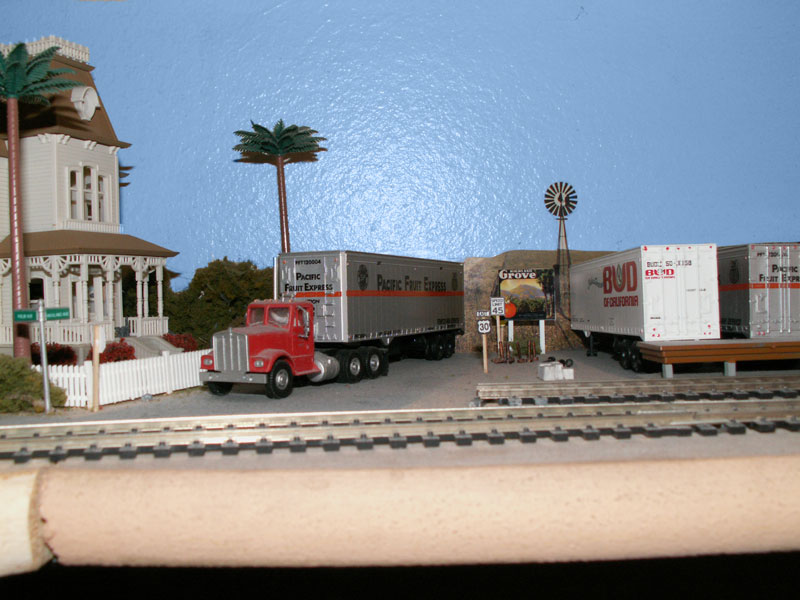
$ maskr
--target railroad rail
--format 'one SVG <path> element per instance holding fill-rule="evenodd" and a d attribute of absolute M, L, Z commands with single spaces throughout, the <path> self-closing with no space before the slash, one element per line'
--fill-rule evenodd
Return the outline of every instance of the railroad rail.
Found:
<path fill-rule="evenodd" d="M 380 445 L 403 449 L 412 443 L 432 448 L 448 442 L 458 445 L 470 445 L 477 440 L 499 445 L 510 439 L 529 444 L 542 437 L 561 442 L 576 437 L 595 441 L 604 435 L 624 440 L 636 434 L 652 437 L 744 433 L 748 428 L 768 433 L 778 428 L 800 431 L 800 399 L 775 397 L 768 399 L 637 401 L 573 404 L 558 403 L 532 406 L 495 406 L 478 408 L 351 412 L 271 414 L 165 419 L 125 420 L 0 427 L 0 459 L 23 463 L 33 460 L 56 462 L 77 457 L 92 460 L 115 456 L 121 459 L 132 459 L 144 454 L 164 459 L 177 453 L 200 457 L 211 451 L 234 455 L 243 452 L 268 454 L 279 449 L 300 453 L 316 447 L 329 451 L 351 446 L 364 450 Z"/>
<path fill-rule="evenodd" d="M 736 378 L 699 378 L 628 380 L 584 382 L 568 381 L 517 383 L 482 383 L 477 385 L 476 396 L 470 405 L 477 407 L 494 403 L 514 406 L 530 404 L 543 405 L 549 404 L 598 403 L 659 400 L 667 402 L 677 400 L 767 399 L 777 397 L 789 399 L 800 397 L 800 376 L 755 376 Z"/>

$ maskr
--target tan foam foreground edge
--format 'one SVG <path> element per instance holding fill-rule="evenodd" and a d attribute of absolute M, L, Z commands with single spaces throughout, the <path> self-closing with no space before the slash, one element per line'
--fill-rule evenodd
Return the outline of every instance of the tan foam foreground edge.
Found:
<path fill-rule="evenodd" d="M 39 509 L 43 523 L 41 535 L 55 556 L 65 565 L 112 565 L 217 566 L 408 565 L 590 560 L 800 550 L 800 456 L 778 457 L 414 469 L 278 471 L 46 469 L 40 474 Z"/>
<path fill-rule="evenodd" d="M 41 521 L 38 511 L 38 497 L 37 493 L 38 471 L 24 471 L 15 473 L 0 473 L 0 575 L 20 573 L 36 570 L 52 557 L 43 542 L 41 532 Z"/>

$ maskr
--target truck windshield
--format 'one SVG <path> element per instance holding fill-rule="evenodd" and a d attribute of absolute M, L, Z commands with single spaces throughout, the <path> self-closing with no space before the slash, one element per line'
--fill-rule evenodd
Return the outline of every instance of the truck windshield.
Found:
<path fill-rule="evenodd" d="M 248 325 L 260 325 L 264 323 L 264 307 L 255 307 L 250 309 L 248 321 Z"/>
<path fill-rule="evenodd" d="M 290 310 L 289 307 L 276 307 L 269 309 L 267 322 L 271 325 L 282 327 L 287 327 L 289 322 L 289 314 Z"/>

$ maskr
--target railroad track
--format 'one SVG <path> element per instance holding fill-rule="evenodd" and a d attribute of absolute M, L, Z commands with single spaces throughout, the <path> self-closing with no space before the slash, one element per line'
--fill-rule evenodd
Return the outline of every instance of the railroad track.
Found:
<path fill-rule="evenodd" d="M 103 421 L 61 424 L 0 427 L 0 459 L 23 463 L 33 460 L 56 462 L 77 457 L 92 461 L 115 456 L 121 459 L 132 459 L 144 454 L 164 458 L 181 453 L 191 456 L 202 456 L 209 452 L 267 454 L 277 451 L 301 452 L 314 448 L 330 451 L 349 446 L 364 450 L 380 445 L 403 449 L 412 443 L 434 448 L 444 443 L 467 446 L 477 441 L 498 445 L 510 440 L 531 444 L 541 438 L 562 441 L 575 437 L 594 441 L 605 435 L 623 440 L 637 434 L 649 437 L 743 433 L 749 429 L 767 433 L 781 428 L 791 431 L 800 431 L 800 399 L 775 397 L 767 399 L 623 401 L 610 403 L 554 404 L 527 406 L 495 406 L 479 408 L 352 412 L 272 414 L 166 419 Z"/>
<path fill-rule="evenodd" d="M 478 384 L 476 396 L 470 406 L 482 406 L 495 403 L 505 405 L 595 403 L 636 401 L 712 400 L 735 399 L 768 399 L 776 397 L 790 399 L 800 397 L 800 376 L 761 376 L 741 378 L 691 378 L 669 379 L 631 380 L 593 382 L 562 381 L 522 383 L 488 383 Z"/>

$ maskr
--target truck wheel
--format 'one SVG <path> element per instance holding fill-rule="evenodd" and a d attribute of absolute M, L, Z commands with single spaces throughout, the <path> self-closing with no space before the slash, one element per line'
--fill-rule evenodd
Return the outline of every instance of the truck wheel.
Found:
<path fill-rule="evenodd" d="M 380 376 L 384 369 L 383 363 L 385 359 L 385 355 L 376 348 L 368 348 L 364 354 L 363 359 L 365 370 L 364 375 L 370 379 L 374 379 Z"/>
<path fill-rule="evenodd" d="M 455 337 L 453 334 L 449 334 L 444 337 L 444 358 L 450 358 L 455 352 Z"/>
<path fill-rule="evenodd" d="M 208 382 L 207 385 L 209 390 L 213 395 L 218 396 L 223 396 L 229 393 L 232 389 L 233 383 L 229 382 Z"/>
<path fill-rule="evenodd" d="M 346 383 L 356 383 L 360 381 L 364 374 L 364 366 L 361 358 L 359 354 L 356 350 L 345 350 L 339 353 L 338 358 L 340 366 L 339 382 Z"/>
<path fill-rule="evenodd" d="M 293 389 L 293 374 L 291 368 L 287 362 L 281 360 L 276 362 L 268 376 L 267 385 L 267 395 L 272 398 L 285 398 L 289 396 Z"/>
<path fill-rule="evenodd" d="M 632 366 L 634 348 L 632 340 L 621 340 L 619 352 L 619 362 L 621 367 L 626 370 L 630 370 Z"/>
<path fill-rule="evenodd" d="M 426 351 L 426 359 L 434 361 L 442 360 L 444 356 L 444 345 L 442 336 L 438 335 L 428 337 L 428 343 Z"/>

